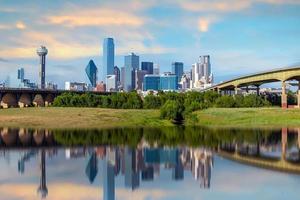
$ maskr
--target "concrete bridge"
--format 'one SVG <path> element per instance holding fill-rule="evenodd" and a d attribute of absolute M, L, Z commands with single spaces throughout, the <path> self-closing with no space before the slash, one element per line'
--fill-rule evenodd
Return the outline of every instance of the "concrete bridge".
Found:
<path fill-rule="evenodd" d="M 60 90 L 35 89 L 19 88 L 0 88 L 0 105 L 2 108 L 17 107 L 25 107 L 34 106 L 41 107 L 51 105 L 56 97 L 61 94 L 65 92 L 71 92 L 79 94 L 87 93 L 87 91 L 74 91 Z M 110 92 L 104 92 L 88 91 L 89 92 L 96 94 L 107 95 L 112 93 Z"/>
<path fill-rule="evenodd" d="M 270 157 L 263 155 L 261 155 L 259 151 L 256 155 L 248 155 L 244 153 L 242 153 L 241 149 L 241 145 L 235 144 L 234 150 L 233 151 L 229 151 L 225 149 L 223 149 L 219 147 L 217 153 L 218 151 L 218 155 L 227 159 L 253 166 L 269 169 L 279 171 L 289 172 L 296 173 L 300 174 L 300 160 L 298 157 L 298 161 L 294 161 L 290 159 L 289 158 L 287 150 L 287 143 L 288 129 L 286 128 L 282 128 L 281 137 L 281 157 Z M 297 134 L 298 140 L 298 149 L 300 150 L 300 128 L 294 130 L 293 134 Z M 299 150 L 298 154 L 300 154 Z"/>
<path fill-rule="evenodd" d="M 202 91 L 212 90 L 217 91 L 221 93 L 227 94 L 229 90 L 232 91 L 236 94 L 238 93 L 238 89 L 241 88 L 248 90 L 249 86 L 256 87 L 257 91 L 257 94 L 259 94 L 259 89 L 262 84 L 276 82 L 281 82 L 282 88 L 282 93 L 281 100 L 282 108 L 287 108 L 288 106 L 287 102 L 286 85 L 286 81 L 294 80 L 298 81 L 298 90 L 297 95 L 298 103 L 297 107 L 300 107 L 300 64 L 292 67 L 288 67 L 257 73 L 239 77 L 231 80 L 229 80 L 205 89 Z"/>

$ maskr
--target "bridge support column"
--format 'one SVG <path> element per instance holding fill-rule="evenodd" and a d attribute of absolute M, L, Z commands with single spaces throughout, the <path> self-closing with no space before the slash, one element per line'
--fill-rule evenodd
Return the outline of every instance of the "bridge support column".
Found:
<path fill-rule="evenodd" d="M 238 87 L 236 85 L 234 88 L 234 94 L 237 95 L 238 93 Z"/>
<path fill-rule="evenodd" d="M 286 86 L 286 85 L 285 81 L 282 81 L 282 89 L 281 104 L 283 109 L 286 109 L 288 107 L 287 102 Z"/>
<path fill-rule="evenodd" d="M 287 143 L 288 129 L 286 128 L 282 128 L 281 138 L 282 148 L 282 156 L 281 156 L 284 161 L 286 158 Z"/>
<path fill-rule="evenodd" d="M 258 97 L 260 94 L 260 86 L 258 85 L 256 85 L 256 93 Z"/>
<path fill-rule="evenodd" d="M 297 99 L 297 108 L 300 108 L 300 80 L 298 83 Z"/>

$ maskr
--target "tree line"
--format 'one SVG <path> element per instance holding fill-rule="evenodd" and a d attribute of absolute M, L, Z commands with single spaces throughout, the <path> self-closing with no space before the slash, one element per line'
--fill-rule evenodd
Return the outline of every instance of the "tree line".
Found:
<path fill-rule="evenodd" d="M 184 93 L 170 92 L 164 92 L 160 91 L 156 96 L 152 92 L 143 98 L 135 91 L 131 92 L 125 92 L 115 93 L 108 95 L 102 95 L 90 93 L 78 94 L 70 92 L 66 92 L 55 98 L 53 106 L 58 107 L 98 107 L 103 108 L 126 109 L 160 109 L 161 114 L 161 118 L 168 119 L 178 122 L 182 121 L 187 118 L 194 120 L 196 120 L 196 116 L 192 113 L 195 111 L 212 107 L 225 108 L 257 107 L 272 106 L 271 100 L 266 97 L 268 96 L 246 95 L 247 96 L 239 95 L 232 96 L 226 95 L 221 95 L 216 92 L 210 91 L 201 93 L 192 91 Z"/>

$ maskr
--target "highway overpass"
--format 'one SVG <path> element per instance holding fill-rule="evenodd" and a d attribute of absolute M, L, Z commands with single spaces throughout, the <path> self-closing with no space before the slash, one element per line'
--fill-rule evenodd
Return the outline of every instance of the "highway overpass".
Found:
<path fill-rule="evenodd" d="M 249 86 L 255 86 L 257 89 L 257 93 L 259 92 L 259 88 L 262 84 L 276 82 L 281 82 L 282 92 L 281 101 L 283 109 L 288 107 L 287 101 L 286 86 L 286 82 L 291 80 L 295 80 L 299 82 L 298 87 L 298 103 L 297 107 L 300 107 L 300 91 L 299 93 L 300 85 L 300 64 L 290 67 L 281 68 L 257 73 L 247 75 L 239 77 L 220 83 L 205 89 L 201 91 L 213 90 L 222 93 L 227 94 L 228 91 L 233 91 L 236 95 L 239 88 L 244 88 L 247 90 Z"/>

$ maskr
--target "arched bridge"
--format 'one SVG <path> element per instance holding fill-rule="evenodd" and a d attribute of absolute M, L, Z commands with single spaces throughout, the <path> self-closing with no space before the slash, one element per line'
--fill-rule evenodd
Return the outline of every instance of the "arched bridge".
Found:
<path fill-rule="evenodd" d="M 286 85 L 286 81 L 295 80 L 296 80 L 300 83 L 300 64 L 297 64 L 296 66 L 290 67 L 281 68 L 263 72 L 251 74 L 249 75 L 243 76 L 217 84 L 202 91 L 213 90 L 220 92 L 225 91 L 229 91 L 234 90 L 236 94 L 238 89 L 238 88 L 242 88 L 245 87 L 247 91 L 249 86 L 255 86 L 257 89 L 257 93 L 259 93 L 259 88 L 262 84 L 274 82 L 281 82 L 282 88 L 282 106 L 283 108 L 287 108 L 287 102 Z M 300 105 L 300 95 L 299 88 L 300 90 L 300 85 L 299 83 L 298 85 L 298 108 Z"/>
<path fill-rule="evenodd" d="M 77 91 L 55 90 L 36 89 L 20 88 L 0 88 L 0 105 L 2 108 L 17 107 L 41 106 L 46 106 L 51 105 L 56 97 L 61 94 L 65 92 L 71 92 L 81 94 L 86 93 L 86 91 Z M 101 92 L 91 91 L 92 93 L 96 94 L 107 95 L 112 93 L 110 92 Z"/>

